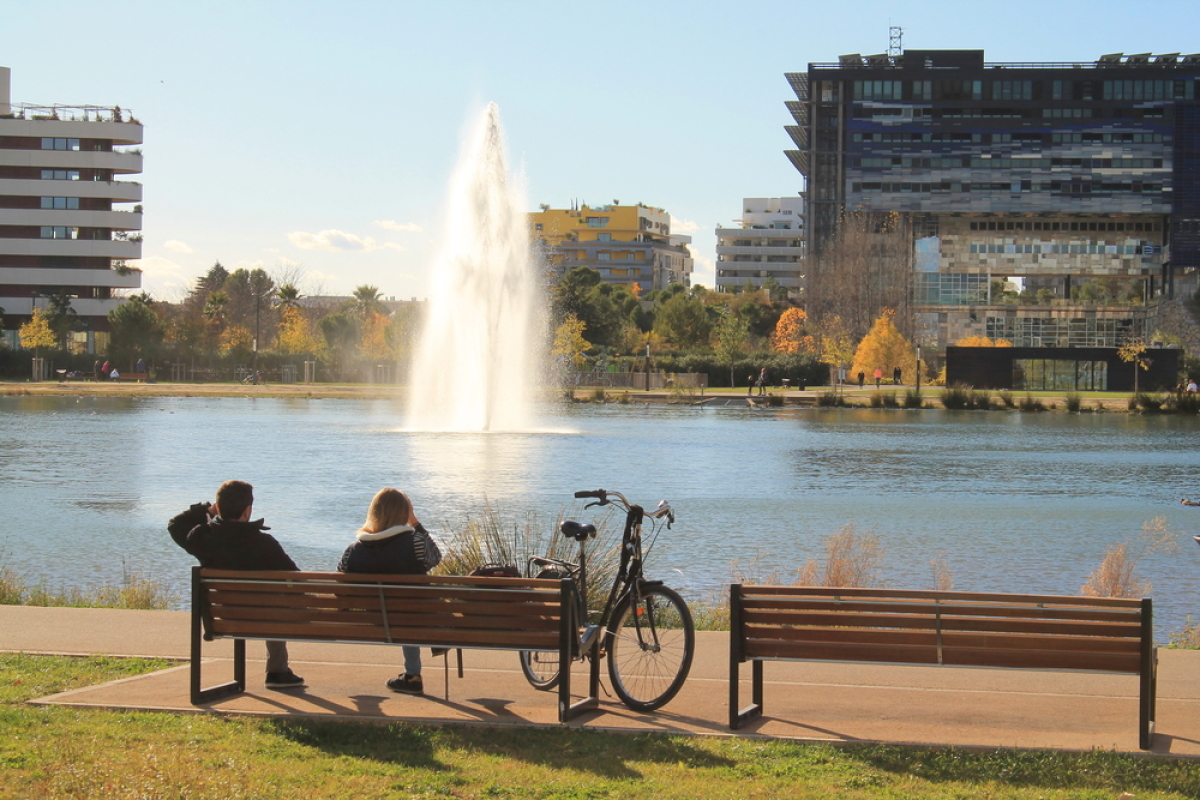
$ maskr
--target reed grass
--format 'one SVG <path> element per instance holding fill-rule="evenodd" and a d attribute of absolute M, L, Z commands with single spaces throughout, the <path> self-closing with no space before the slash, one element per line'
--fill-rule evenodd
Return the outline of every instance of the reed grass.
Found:
<path fill-rule="evenodd" d="M 1150 583 L 1141 579 L 1137 574 L 1138 563 L 1145 557 L 1156 552 L 1172 552 L 1178 550 L 1178 534 L 1170 529 L 1165 517 L 1158 516 L 1144 523 L 1141 533 L 1126 542 L 1116 544 L 1108 548 L 1099 566 L 1094 570 L 1081 588 L 1081 594 L 1094 597 L 1138 598 L 1148 596 L 1152 588 Z"/>

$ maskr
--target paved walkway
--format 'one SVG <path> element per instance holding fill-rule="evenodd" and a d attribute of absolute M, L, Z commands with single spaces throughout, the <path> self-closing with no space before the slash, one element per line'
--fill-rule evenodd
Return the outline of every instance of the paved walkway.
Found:
<path fill-rule="evenodd" d="M 656 714 L 635 714 L 602 689 L 600 711 L 571 722 L 573 728 L 770 737 L 812 741 L 868 741 L 943 746 L 1138 751 L 1138 679 L 1132 676 L 1006 670 L 801 663 L 766 663 L 765 718 L 735 733 L 728 729 L 728 637 L 721 633 L 700 633 L 693 671 L 679 696 Z M 248 692 L 198 708 L 190 705 L 188 691 L 189 616 L 188 612 L 43 608 L 0 605 L 0 650 L 38 653 L 154 656 L 181 659 L 180 667 L 40 699 L 37 704 L 228 714 L 354 718 L 439 724 L 556 725 L 556 695 L 534 691 L 522 678 L 515 653 L 466 651 L 464 679 L 425 652 L 425 697 L 395 695 L 383 683 L 398 672 L 401 658 L 397 647 L 291 643 L 292 666 L 309 683 L 307 689 L 285 692 L 264 690 L 261 675 L 262 644 L 249 642 Z M 1200 651 L 1159 650 L 1158 725 L 1152 752 L 1200 758 Z M 231 676 L 231 643 L 223 641 L 205 644 L 205 685 L 222 682 Z M 749 670 L 743 667 L 742 706 L 749 701 Z"/>

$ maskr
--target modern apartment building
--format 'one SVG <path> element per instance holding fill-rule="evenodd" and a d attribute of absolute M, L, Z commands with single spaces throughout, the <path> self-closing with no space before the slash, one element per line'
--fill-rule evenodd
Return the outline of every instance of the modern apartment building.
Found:
<path fill-rule="evenodd" d="M 142 274 L 126 264 L 141 256 L 141 206 L 121 207 L 142 202 L 142 185 L 117 177 L 142 172 L 141 150 L 129 148 L 143 143 L 143 126 L 119 107 L 12 104 L 9 67 L 0 67 L 0 306 L 3 310 L 3 334 L 9 346 L 19 346 L 17 330 L 52 295 L 68 295 L 79 324 L 69 345 L 78 352 L 103 352 L 107 342 L 107 313 L 122 302 L 113 290 L 140 288 Z"/>
<path fill-rule="evenodd" d="M 716 229 L 717 241 L 716 289 L 723 292 L 739 292 L 748 285 L 757 290 L 771 277 L 794 297 L 800 296 L 803 290 L 804 228 L 804 204 L 802 196 L 773 198 L 745 198 L 739 227 Z"/>
<path fill-rule="evenodd" d="M 615 202 L 611 205 L 592 207 L 585 204 L 567 209 L 552 209 L 544 204 L 540 211 L 529 214 L 531 238 L 546 265 L 548 277 L 552 282 L 573 268 L 584 266 L 595 269 L 606 283 L 625 285 L 637 284 L 642 291 L 663 289 L 674 282 L 689 285 L 694 262 L 687 246 L 691 240 L 689 236 L 670 234 L 670 215 L 662 209 L 642 205 L 622 205 Z"/>
<path fill-rule="evenodd" d="M 900 55 L 842 56 L 837 63 L 810 63 L 807 72 L 786 75 L 797 97 L 788 106 L 796 123 L 787 129 L 797 148 L 786 153 L 807 181 L 807 231 L 812 253 L 821 253 L 832 238 L 843 210 L 897 212 L 908 217 L 914 240 L 916 328 L 925 345 L 945 346 L 972 334 L 1008 339 L 1018 346 L 1061 347 L 1110 346 L 1152 334 L 1159 300 L 1194 293 L 1200 252 L 1200 55 L 1111 54 L 1083 63 L 987 63 L 981 50 L 905 50 Z"/>

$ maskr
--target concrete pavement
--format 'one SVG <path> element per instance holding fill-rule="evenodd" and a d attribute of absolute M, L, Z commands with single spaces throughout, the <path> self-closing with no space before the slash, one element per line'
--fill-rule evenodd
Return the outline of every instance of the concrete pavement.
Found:
<path fill-rule="evenodd" d="M 693 669 L 680 695 L 657 713 L 632 712 L 612 696 L 603 675 L 600 711 L 569 723 L 578 728 L 845 742 L 864 741 L 941 746 L 1138 751 L 1138 680 L 1134 676 L 1060 672 L 792 662 L 765 664 L 765 718 L 734 733 L 728 729 L 728 636 L 701 631 Z M 401 657 L 398 647 L 290 643 L 292 667 L 307 680 L 308 688 L 284 692 L 265 690 L 262 681 L 263 645 L 249 642 L 248 692 L 197 708 L 190 704 L 188 690 L 189 614 L 185 612 L 0 606 L 0 650 L 33 653 L 151 656 L 180 659 L 180 665 L 159 672 L 37 699 L 36 704 L 203 713 L 350 718 L 421 723 L 556 726 L 556 694 L 534 691 L 523 678 L 514 652 L 464 651 L 464 679 L 425 652 L 425 697 L 396 695 L 383 684 L 400 671 Z M 1158 721 L 1152 753 L 1200 758 L 1200 651 L 1159 650 Z M 205 643 L 204 684 L 227 681 L 232 674 L 230 641 Z M 741 706 L 749 702 L 749 665 L 742 668 Z M 579 665 L 574 680 L 584 686 L 585 668 Z"/>

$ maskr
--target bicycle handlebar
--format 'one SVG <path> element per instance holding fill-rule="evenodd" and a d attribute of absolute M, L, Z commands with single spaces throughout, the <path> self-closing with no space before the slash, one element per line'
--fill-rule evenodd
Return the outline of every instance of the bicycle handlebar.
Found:
<path fill-rule="evenodd" d="M 616 498 L 619 504 L 628 512 L 633 505 L 619 492 L 598 489 L 596 490 L 581 490 L 574 493 L 575 497 L 580 499 L 587 498 L 596 499 L 596 503 L 588 503 L 586 507 L 611 504 L 610 496 Z M 674 522 L 674 513 L 668 502 L 663 499 L 654 511 L 643 511 L 645 515 L 656 519 L 666 517 L 669 523 Z"/>

